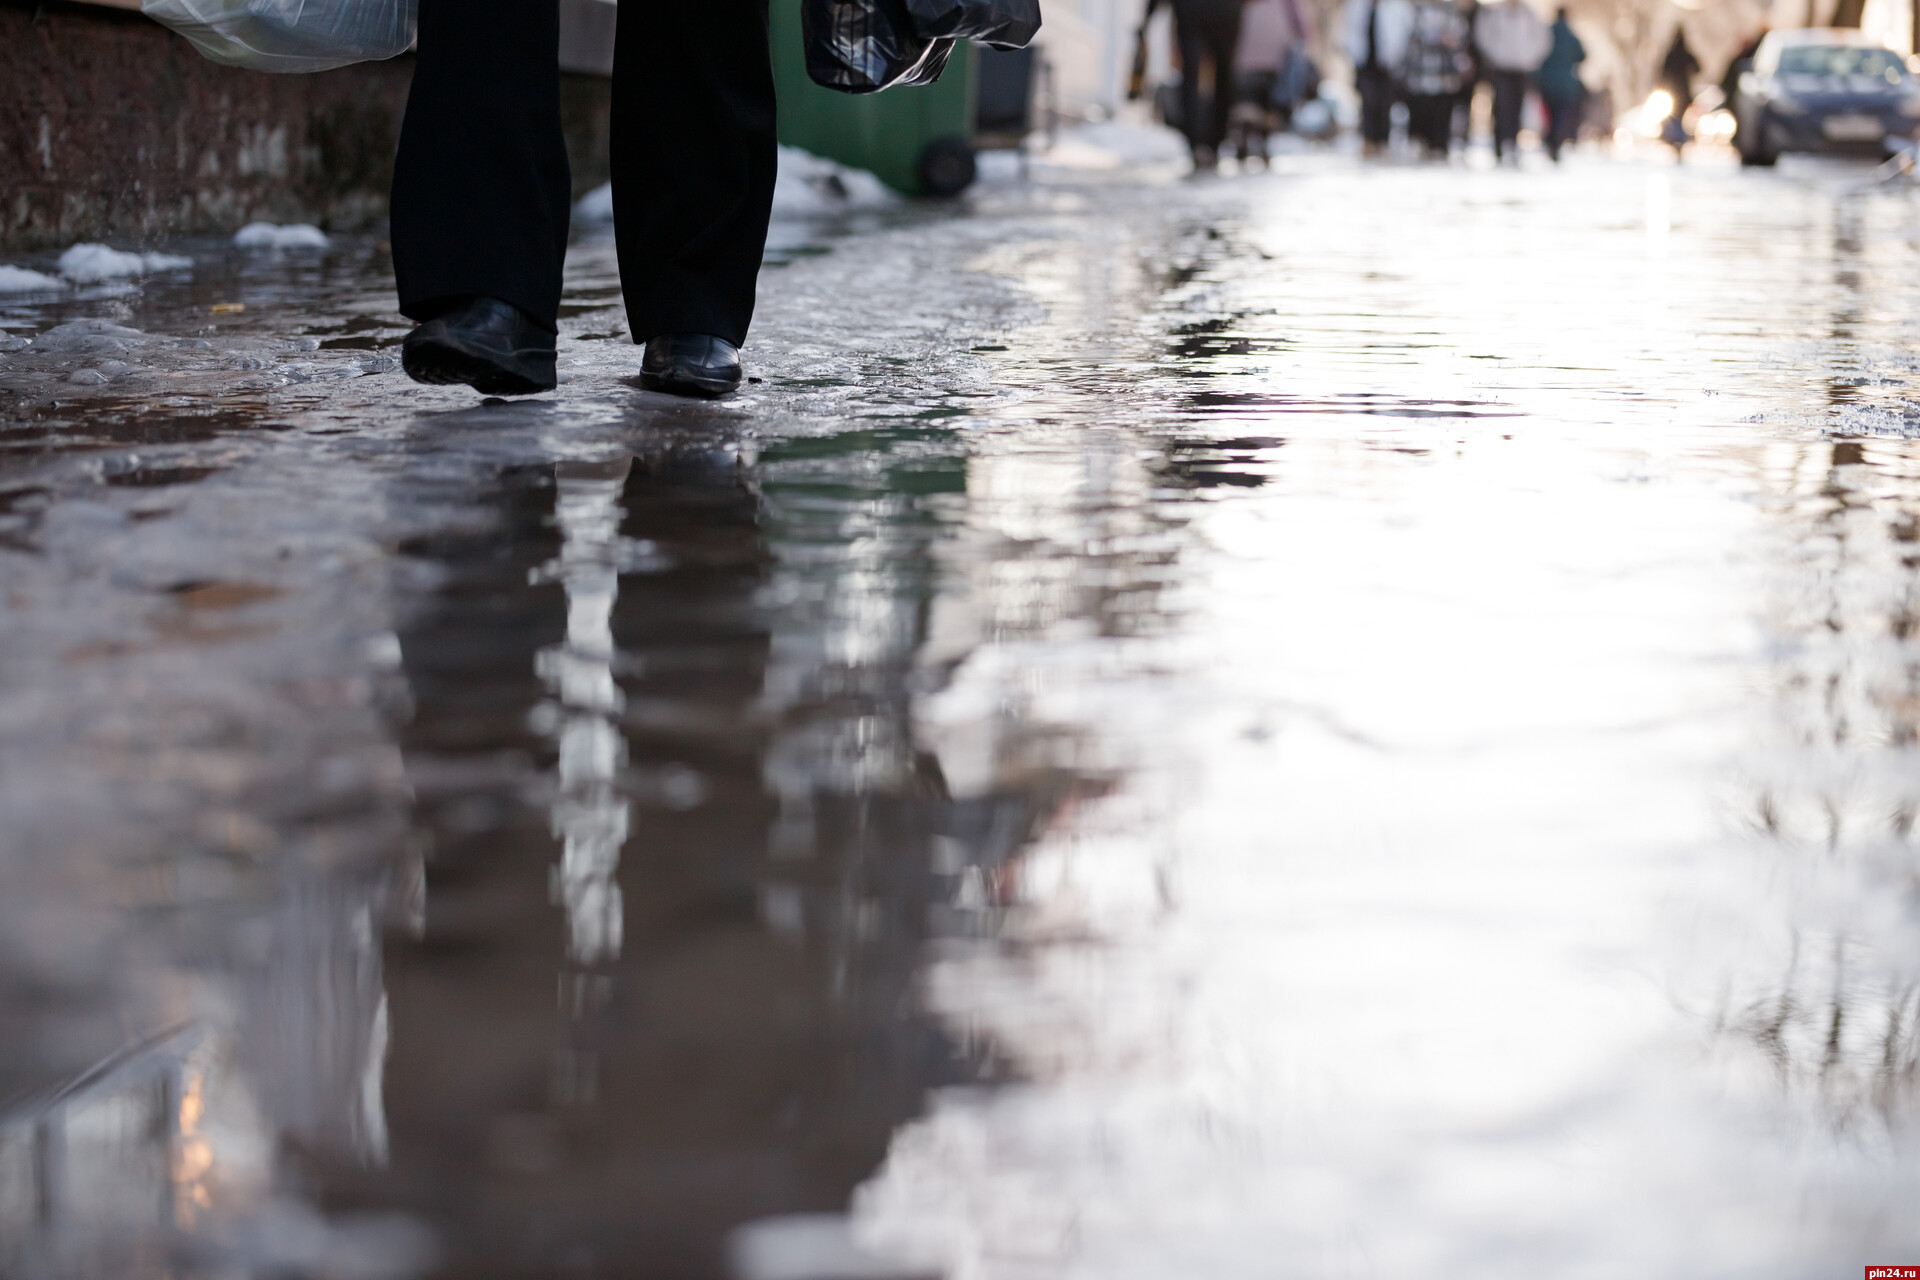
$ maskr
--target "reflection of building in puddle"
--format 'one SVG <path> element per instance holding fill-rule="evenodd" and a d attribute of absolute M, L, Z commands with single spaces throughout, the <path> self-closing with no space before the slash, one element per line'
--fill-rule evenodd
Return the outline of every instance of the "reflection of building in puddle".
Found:
<path fill-rule="evenodd" d="M 621 849 L 629 835 L 630 807 L 617 790 L 618 775 L 626 760 L 625 745 L 614 719 L 625 705 L 613 673 L 614 646 L 611 618 L 618 591 L 620 498 L 632 460 L 609 464 L 563 464 L 559 469 L 555 516 L 563 538 L 560 554 L 547 573 L 566 590 L 567 628 L 564 642 L 540 652 L 537 668 L 559 702 L 559 786 L 552 809 L 553 831 L 563 844 L 554 895 L 567 914 L 570 959 L 584 967 L 619 956 L 623 917 L 619 887 L 615 880 Z"/>
<path fill-rule="evenodd" d="M 301 1098 L 309 1128 L 264 1106 L 262 1096 L 293 1097 L 287 1082 L 268 1082 L 241 1064 L 261 1048 L 245 1041 L 260 1030 L 245 1024 L 219 1035 L 198 1024 L 156 1036 L 0 1113 L 0 1274 L 81 1280 L 108 1275 L 135 1277 L 202 1273 L 174 1270 L 169 1257 L 189 1258 L 219 1274 L 357 1274 L 366 1266 L 393 1277 L 413 1276 L 432 1259 L 432 1241 L 418 1225 L 385 1216 L 325 1218 L 280 1188 L 280 1143 L 290 1139 L 313 1151 L 323 1131 L 361 1133 L 357 1149 L 362 1159 L 383 1155 L 377 1058 L 383 1026 L 378 1006 L 370 1024 L 353 1025 L 349 1007 L 347 1032 L 369 1032 L 376 1059 L 326 1107 L 318 1097 Z M 279 1065 L 296 1078 L 308 1064 L 283 1059 Z"/>
<path fill-rule="evenodd" d="M 1920 882 L 1912 838 L 1920 791 L 1912 760 L 1920 735 L 1920 446 L 1904 439 L 1776 444 L 1759 459 L 1762 492 L 1777 529 L 1765 626 L 1777 657 L 1767 675 L 1773 723 L 1763 726 L 1728 805 L 1735 831 L 1762 854 L 1765 885 L 1715 943 L 1723 964 L 1732 959 L 1723 994 L 1707 1003 L 1717 1027 L 1757 1046 L 1767 1067 L 1789 1089 L 1815 1092 L 1841 1127 L 1876 1127 L 1910 1120 L 1920 1099 L 1920 966 L 1915 966 L 1912 916 L 1897 907 Z"/>
<path fill-rule="evenodd" d="M 1137 759 L 1128 753 L 1173 738 L 1152 728 L 1167 702 L 1154 690 L 1170 615 L 1181 534 L 1160 503 L 1164 455 L 1118 433 L 1060 443 L 983 437 L 966 463 L 966 503 L 933 551 L 939 592 L 930 601 L 925 641 L 916 651 L 910 737 L 936 761 L 953 797 L 934 854 L 947 892 L 933 919 L 946 940 L 923 975 L 922 990 L 953 1036 L 1015 1075 L 1042 1074 L 1062 1041 L 1125 1043 L 1150 1055 L 1166 1028 L 1146 1026 L 1129 1035 L 1120 1024 L 1153 1020 L 1115 990 L 1111 1024 L 1097 1030 L 1075 1024 L 1073 1002 L 1055 999 L 1044 975 L 1066 966 L 1077 946 L 1111 949 L 1101 930 L 1119 911 L 1157 918 L 1166 908 L 1177 761 Z M 944 1146 L 957 1093 L 896 1134 L 888 1160 L 856 1197 L 853 1237 L 912 1263 L 965 1271 L 974 1241 L 953 1216 L 970 1191 L 950 1179 L 961 1171 Z M 1043 1272 L 1060 1258 L 1071 1229 L 1035 1198 L 1034 1212 L 994 1246 Z"/>
<path fill-rule="evenodd" d="M 566 597 L 566 633 L 563 641 L 538 653 L 538 671 L 557 702 L 558 784 L 551 807 L 552 832 L 561 842 L 560 860 L 553 873 L 553 897 L 566 913 L 568 969 L 561 973 L 562 1014 L 577 1019 L 606 1005 L 608 980 L 599 970 L 620 956 L 624 923 L 622 896 L 616 876 L 630 830 L 631 806 L 620 790 L 620 775 L 627 763 L 626 742 L 615 720 L 626 704 L 614 675 L 615 646 L 612 623 L 624 557 L 631 560 L 629 541 L 621 538 L 623 491 L 632 468 L 631 457 L 609 462 L 563 462 L 556 467 L 555 521 L 563 538 L 559 554 L 542 574 L 543 579 L 560 582 Z M 598 1062 L 588 1048 L 562 1049 L 555 1063 L 555 1095 L 570 1102 L 590 1101 L 597 1089 Z"/>
<path fill-rule="evenodd" d="M 34 1097 L 14 1102 L 0 1118 L 0 1269 L 9 1274 L 74 1265 L 76 1253 L 95 1263 L 158 1238 L 172 1225 L 188 1226 L 213 1203 L 209 1180 L 216 1174 L 206 1109 L 207 1068 L 199 1034 L 189 1031 L 169 1034 L 132 1049 Z"/>
<path fill-rule="evenodd" d="M 325 883 L 289 871 L 273 910 L 229 924 L 257 953 L 235 973 L 181 971 L 176 988 L 208 1012 L 186 1027 L 142 1042 L 0 1110 L 0 1273 L 85 1277 L 103 1274 L 146 1275 L 150 1260 L 182 1240 L 209 1257 L 272 1262 L 277 1245 L 259 1224 L 268 1216 L 313 1215 L 282 1196 L 280 1160 L 286 1147 L 320 1158 L 377 1165 L 388 1155 L 382 1081 L 387 1045 L 387 1007 L 381 979 L 379 926 L 386 884 Z M 337 1244 L 333 1227 L 313 1217 L 309 1241 L 323 1253 Z"/>

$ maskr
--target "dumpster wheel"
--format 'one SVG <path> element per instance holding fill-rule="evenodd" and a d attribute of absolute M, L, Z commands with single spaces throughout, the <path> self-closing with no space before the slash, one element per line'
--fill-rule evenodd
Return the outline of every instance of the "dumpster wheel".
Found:
<path fill-rule="evenodd" d="M 932 139 L 922 149 L 915 164 L 920 194 L 937 197 L 953 197 L 964 191 L 975 179 L 977 171 L 973 147 L 964 139 L 953 135 Z"/>

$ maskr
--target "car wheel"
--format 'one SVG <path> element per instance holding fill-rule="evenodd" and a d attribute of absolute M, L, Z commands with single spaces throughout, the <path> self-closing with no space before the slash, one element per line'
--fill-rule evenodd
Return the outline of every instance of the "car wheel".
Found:
<path fill-rule="evenodd" d="M 1776 165 L 1779 153 L 1755 151 L 1751 152 L 1743 150 L 1739 154 L 1740 162 L 1743 167 L 1772 167 Z"/>

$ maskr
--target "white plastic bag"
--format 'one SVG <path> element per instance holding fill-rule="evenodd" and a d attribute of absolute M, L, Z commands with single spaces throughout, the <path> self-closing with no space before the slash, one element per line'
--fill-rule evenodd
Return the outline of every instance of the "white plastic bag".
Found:
<path fill-rule="evenodd" d="M 188 39 L 204 56 L 217 63 L 271 72 L 310 72 L 394 57 L 413 46 L 417 21 L 417 0 L 141 0 L 142 12 Z"/>

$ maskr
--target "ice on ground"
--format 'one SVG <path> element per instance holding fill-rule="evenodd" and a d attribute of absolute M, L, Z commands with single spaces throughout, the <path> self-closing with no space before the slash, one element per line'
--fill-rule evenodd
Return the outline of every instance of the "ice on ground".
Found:
<path fill-rule="evenodd" d="M 903 1266 L 901 1262 L 869 1252 L 853 1237 L 848 1219 L 844 1215 L 814 1213 L 785 1215 L 755 1220 L 733 1230 L 728 1237 L 728 1252 L 734 1274 L 742 1280 L 815 1280 L 830 1276 L 838 1280 L 895 1280 L 925 1274 L 922 1269 Z"/>
<path fill-rule="evenodd" d="M 56 326 L 39 335 L 35 342 L 36 349 L 51 352 L 103 352 L 122 353 L 149 340 L 148 335 L 135 328 L 121 325 L 107 319 L 93 318 L 72 321 Z"/>
<path fill-rule="evenodd" d="M 795 217 L 890 205 L 900 199 L 872 173 L 842 165 L 797 148 L 784 146 L 779 148 L 779 165 L 772 207 L 773 217 Z M 574 206 L 573 217 L 581 223 L 605 223 L 613 218 L 612 184 L 605 184 L 584 195 Z"/>
<path fill-rule="evenodd" d="M 1038 158 L 1045 164 L 1074 169 L 1118 169 L 1133 166 L 1184 162 L 1187 157 L 1186 143 L 1178 132 L 1162 124 L 1121 119 L 1079 125 L 1062 131 L 1053 144 Z"/>
<path fill-rule="evenodd" d="M 275 249 L 305 248 L 324 249 L 330 246 L 330 237 L 316 226 L 309 224 L 278 225 L 266 222 L 254 222 L 240 229 L 233 237 L 235 247 Z"/>
<path fill-rule="evenodd" d="M 190 268 L 193 264 L 191 258 L 159 253 L 133 253 L 114 250 L 102 244 L 84 243 L 74 245 L 63 253 L 57 264 L 62 276 L 75 283 L 92 283 L 110 279 L 143 275 Z"/>
<path fill-rule="evenodd" d="M 19 293 L 57 290 L 65 288 L 65 282 L 58 278 L 34 271 L 0 263 L 0 293 Z"/>

